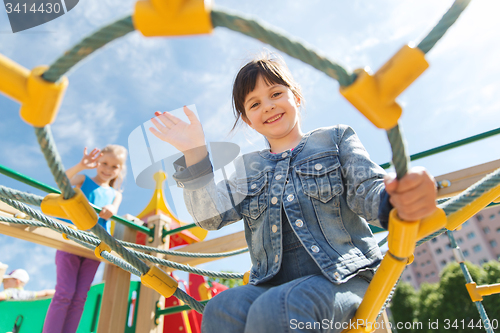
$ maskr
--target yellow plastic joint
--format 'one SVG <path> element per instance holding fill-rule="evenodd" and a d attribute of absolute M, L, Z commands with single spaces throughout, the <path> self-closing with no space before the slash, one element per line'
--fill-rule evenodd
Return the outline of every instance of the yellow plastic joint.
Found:
<path fill-rule="evenodd" d="M 399 218 L 396 209 L 392 209 L 389 215 L 389 224 L 388 245 L 390 253 L 400 258 L 408 258 L 413 254 L 417 239 L 417 235 L 420 221 L 404 221 Z"/>
<path fill-rule="evenodd" d="M 355 107 L 377 127 L 383 129 L 391 129 L 396 125 L 402 113 L 401 107 L 396 103 L 395 99 L 415 80 L 429 67 L 424 54 L 420 49 L 405 45 L 387 62 L 373 75 L 369 74 L 366 70 L 362 69 L 357 71 L 358 76 L 355 82 L 349 86 L 340 88 L 340 93 Z"/>
<path fill-rule="evenodd" d="M 101 253 L 105 251 L 107 252 L 111 252 L 111 250 L 110 246 L 105 243 L 101 241 L 99 245 L 95 248 L 94 252 L 97 258 L 104 259 L 101 254 Z"/>
<path fill-rule="evenodd" d="M 98 220 L 98 217 L 96 213 L 81 190 L 75 187 L 75 196 L 65 201 L 62 195 L 54 194 L 49 194 L 42 200 L 41 207 L 43 213 L 52 216 L 69 219 L 75 224 L 78 229 L 83 230 L 87 230 L 93 228 L 96 224 Z"/>
<path fill-rule="evenodd" d="M 67 235 L 66 233 L 62 233 L 62 237 L 66 240 L 70 240 Z M 71 228 L 72 229 L 77 230 L 77 228 L 73 225 L 68 225 L 67 227 Z"/>
<path fill-rule="evenodd" d="M 407 262 L 406 266 L 407 265 L 411 265 L 409 264 L 413 263 L 414 259 L 414 254 L 412 254 L 408 257 Z"/>
<path fill-rule="evenodd" d="M 49 82 L 42 78 L 42 74 L 48 69 L 48 66 L 39 66 L 32 70 L 27 79 L 27 99 L 21 104 L 20 113 L 22 119 L 33 126 L 38 127 L 43 127 L 52 123 L 55 119 L 64 95 L 64 93 L 68 85 L 68 79 L 65 77 L 61 78 L 58 82 Z"/>
<path fill-rule="evenodd" d="M 244 273 L 243 280 L 243 285 L 247 285 L 249 282 L 250 275 L 250 271 L 248 271 Z"/>
<path fill-rule="evenodd" d="M 141 282 L 148 287 L 158 292 L 162 295 L 167 298 L 172 296 L 177 289 L 178 286 L 177 281 L 165 272 L 156 266 L 151 266 L 148 272 L 141 276 Z"/>
<path fill-rule="evenodd" d="M 8 58 L 1 54 L 0 55 L 0 76 L 3 80 L 0 80 L 0 92 L 4 93 L 9 97 L 23 104 L 27 97 L 26 84 L 27 79 L 30 73 L 28 69 L 20 65 Z"/>
<path fill-rule="evenodd" d="M 136 2 L 133 17 L 134 27 L 147 37 L 154 36 L 172 36 L 202 34 L 210 33 L 213 29 L 211 14 L 212 0 L 140 0 Z"/>
<path fill-rule="evenodd" d="M 446 214 L 443 209 L 437 208 L 431 215 L 421 220 L 418 231 L 417 240 L 420 240 L 445 227 L 447 222 Z"/>
<path fill-rule="evenodd" d="M 472 301 L 474 302 L 478 301 L 482 301 L 483 299 L 480 293 L 478 292 L 476 283 L 474 282 L 470 283 L 467 283 L 466 286 L 468 292 L 470 296 Z"/>

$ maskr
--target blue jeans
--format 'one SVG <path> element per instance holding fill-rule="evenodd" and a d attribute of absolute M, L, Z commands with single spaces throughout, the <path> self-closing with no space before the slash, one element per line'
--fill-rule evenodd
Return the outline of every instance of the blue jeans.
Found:
<path fill-rule="evenodd" d="M 270 281 L 257 285 L 247 285 L 227 290 L 217 295 L 207 303 L 203 314 L 202 327 L 202 333 L 236 333 L 319 332 L 341 332 L 343 329 L 341 324 L 350 320 L 354 315 L 367 289 L 373 274 L 370 270 L 361 272 L 344 283 L 338 285 L 331 282 L 322 274 L 318 266 L 304 248 L 291 229 L 287 220 L 283 218 L 283 258 L 280 270 Z"/>

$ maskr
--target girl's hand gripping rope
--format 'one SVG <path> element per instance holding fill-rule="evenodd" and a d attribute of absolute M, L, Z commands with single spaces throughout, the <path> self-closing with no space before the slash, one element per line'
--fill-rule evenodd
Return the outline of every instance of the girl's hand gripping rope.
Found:
<path fill-rule="evenodd" d="M 404 176 L 400 180 L 396 179 L 395 174 L 390 174 L 386 176 L 384 180 L 387 192 L 390 196 L 390 202 L 397 210 L 399 218 L 406 221 L 415 221 L 420 220 L 432 214 L 436 208 L 437 191 L 434 178 L 422 167 L 414 167 Z"/>

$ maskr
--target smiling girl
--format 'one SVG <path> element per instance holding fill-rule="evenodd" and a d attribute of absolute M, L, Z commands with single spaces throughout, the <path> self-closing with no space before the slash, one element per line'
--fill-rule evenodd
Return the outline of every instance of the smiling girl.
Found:
<path fill-rule="evenodd" d="M 243 219 L 246 239 L 252 262 L 249 284 L 224 291 L 208 302 L 203 315 L 202 329 L 203 333 L 222 332 L 339 332 L 343 324 L 352 318 L 382 257 L 380 250 L 366 222 L 387 228 L 389 211 L 394 206 L 403 220 L 419 220 L 435 211 L 436 190 L 433 178 L 424 169 L 413 169 L 400 180 L 386 176 L 384 171 L 372 161 L 352 128 L 345 125 L 330 126 L 303 133 L 301 129 L 299 108 L 303 99 L 300 88 L 281 59 L 264 57 L 253 60 L 241 68 L 235 79 L 233 90 L 233 101 L 237 123 L 241 119 L 267 139 L 270 148 L 243 155 L 235 161 L 236 173 L 229 180 L 214 184 L 213 169 L 206 150 L 201 124 L 191 110 L 184 108 L 190 122 L 186 123 L 168 113 L 156 113 L 157 119 L 152 119 L 155 127 L 150 129 L 157 137 L 171 144 L 184 153 L 184 160 L 178 161 L 173 177 L 184 190 L 184 198 L 188 211 L 198 225 L 209 230 L 214 230 Z"/>
<path fill-rule="evenodd" d="M 118 145 L 108 145 L 101 151 L 95 147 L 88 155 L 85 147 L 83 157 L 78 164 L 68 169 L 66 173 L 72 185 L 81 189 L 91 204 L 102 207 L 99 217 L 98 223 L 110 233 L 110 224 L 107 220 L 117 213 L 120 204 L 123 196 L 119 190 L 125 175 L 125 164 L 127 156 L 127 149 Z M 73 333 L 77 330 L 89 290 L 100 262 L 95 260 L 57 250 L 56 255 L 57 278 L 56 291 L 48 310 L 43 329 L 43 333 Z M 93 178 L 78 173 L 87 169 L 96 169 L 96 174 Z"/>

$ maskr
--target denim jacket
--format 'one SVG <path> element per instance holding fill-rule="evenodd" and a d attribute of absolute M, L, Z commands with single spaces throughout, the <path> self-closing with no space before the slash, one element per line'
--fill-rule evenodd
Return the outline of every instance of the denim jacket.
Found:
<path fill-rule="evenodd" d="M 380 226 L 378 218 L 381 199 L 385 193 L 383 181 L 384 171 L 372 161 L 352 128 L 344 125 L 338 125 L 312 131 L 306 134 L 295 148 L 278 154 L 271 153 L 269 149 L 243 155 L 235 160 L 236 172 L 227 180 L 215 184 L 211 164 L 208 156 L 200 162 L 187 168 L 175 164 L 176 172 L 173 176 L 178 186 L 183 188 L 184 198 L 188 210 L 197 225 L 208 230 L 217 230 L 224 226 L 243 219 L 246 239 L 252 262 L 252 266 L 249 283 L 254 285 L 270 280 L 279 270 L 282 257 L 281 209 L 283 208 L 291 226 L 307 251 L 330 281 L 337 284 L 347 281 L 359 271 L 376 267 L 383 257 L 366 221 Z"/>

